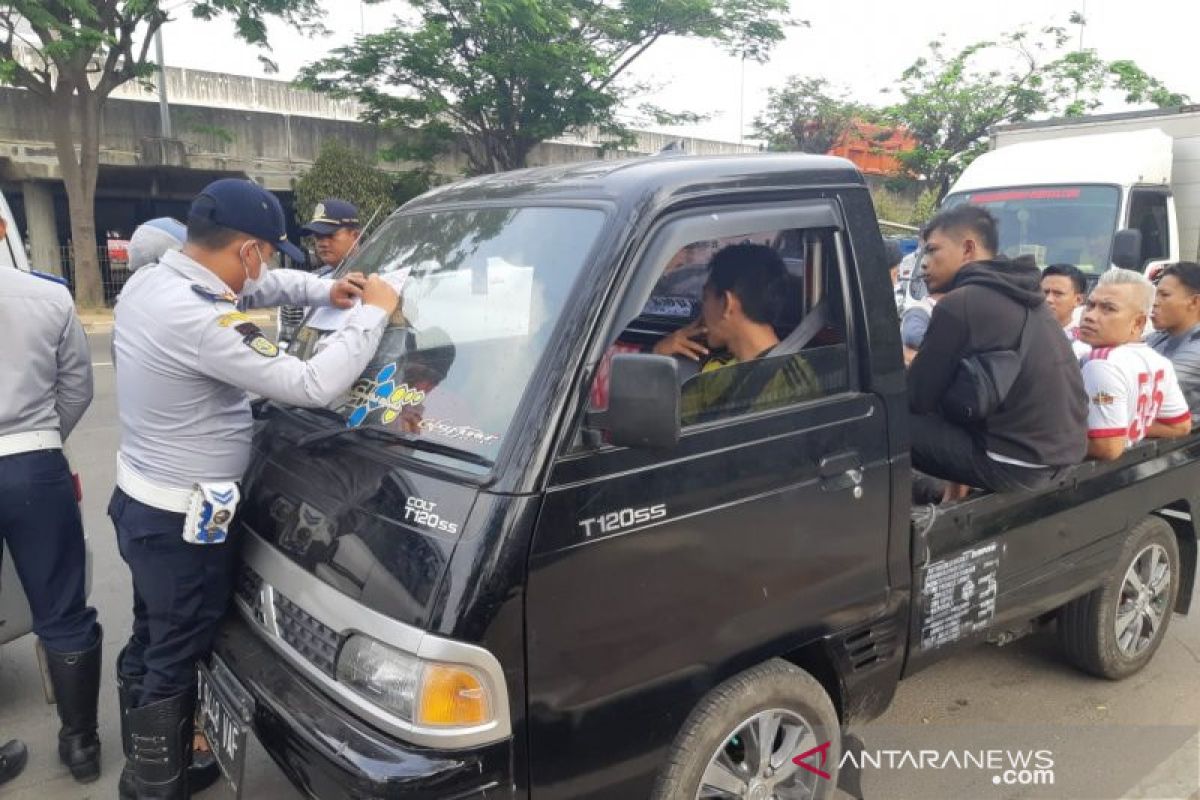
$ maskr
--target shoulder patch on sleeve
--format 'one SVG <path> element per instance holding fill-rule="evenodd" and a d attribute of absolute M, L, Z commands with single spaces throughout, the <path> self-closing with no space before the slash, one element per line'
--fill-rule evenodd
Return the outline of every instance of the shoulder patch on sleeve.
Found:
<path fill-rule="evenodd" d="M 233 329 L 238 333 L 244 336 L 256 336 L 261 335 L 261 330 L 257 325 L 250 321 L 246 321 L 235 325 Z"/>
<path fill-rule="evenodd" d="M 279 348 L 263 335 L 260 333 L 245 336 L 242 341 L 258 354 L 268 358 L 273 358 L 279 355 Z"/>

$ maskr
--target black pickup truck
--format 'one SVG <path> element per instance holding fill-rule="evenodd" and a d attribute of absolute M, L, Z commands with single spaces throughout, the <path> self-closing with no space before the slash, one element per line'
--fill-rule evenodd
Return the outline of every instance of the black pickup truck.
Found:
<path fill-rule="evenodd" d="M 264 405 L 238 526 L 245 554 L 235 607 L 200 678 L 205 721 L 231 782 L 241 785 L 247 734 L 255 736 L 298 788 L 316 798 L 806 798 L 832 795 L 844 733 L 885 711 L 901 678 L 963 648 L 1053 624 L 1068 659 L 1095 675 L 1119 680 L 1148 663 L 1173 614 L 1188 610 L 1196 561 L 1196 537 L 1189 511 L 1200 498 L 1200 439 L 1144 444 L 1113 464 L 1085 463 L 1044 492 L 972 498 L 946 507 L 911 507 L 905 379 L 895 308 L 875 215 L 862 175 L 842 159 L 795 155 L 706 157 L 670 156 L 535 169 L 472 179 L 434 190 L 393 215 L 347 268 L 379 273 L 410 269 L 402 304 L 369 368 L 340 407 L 316 411 Z M 765 357 L 696 374 L 674 359 L 648 353 L 653 343 L 697 315 L 709 256 L 725 245 L 748 241 L 776 248 L 789 272 L 776 349 Z M 797 362 L 820 386 L 766 402 L 737 388 Z M 701 413 L 681 416 L 681 395 L 719 377 L 726 385 Z M 307 328 L 292 350 L 303 355 L 321 346 L 317 330 Z"/>

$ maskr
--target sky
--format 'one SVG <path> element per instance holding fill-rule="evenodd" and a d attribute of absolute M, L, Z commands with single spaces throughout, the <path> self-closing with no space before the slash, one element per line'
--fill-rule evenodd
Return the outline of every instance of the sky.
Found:
<path fill-rule="evenodd" d="M 766 64 L 742 63 L 709 44 L 686 40 L 665 40 L 655 45 L 632 70 L 632 78 L 662 87 L 644 100 L 673 111 L 688 111 L 710 115 L 708 121 L 671 130 L 680 134 L 733 142 L 751 138 L 751 122 L 766 106 L 768 89 L 782 84 L 791 75 L 822 76 L 863 102 L 886 103 L 885 87 L 893 85 L 902 71 L 926 51 L 927 42 L 943 33 L 950 47 L 958 47 L 1024 26 L 1065 25 L 1072 10 L 1085 14 L 1084 46 L 1096 49 L 1105 60 L 1132 59 L 1148 72 L 1200 104 L 1200 70 L 1197 66 L 1196 30 L 1200 30 L 1200 3 L 1184 0 L 1011 0 L 985 3 L 960 0 L 843 0 L 839 2 L 793 0 L 792 16 L 809 21 L 810 27 L 792 29 Z M 398 0 L 365 7 L 355 0 L 328 0 L 329 38 L 310 40 L 283 25 L 270 25 L 273 57 L 280 67 L 278 75 L 267 75 L 258 63 L 254 49 L 234 41 L 229 22 L 203 23 L 188 19 L 185 7 L 175 12 L 179 18 L 163 30 L 168 65 L 290 80 L 300 67 L 360 33 L 383 30 L 405 5 Z M 229 46 L 213 46 L 227 35 Z"/>

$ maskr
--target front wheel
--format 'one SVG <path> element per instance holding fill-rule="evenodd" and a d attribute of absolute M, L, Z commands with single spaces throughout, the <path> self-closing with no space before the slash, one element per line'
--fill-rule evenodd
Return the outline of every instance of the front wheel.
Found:
<path fill-rule="evenodd" d="M 743 672 L 710 691 L 687 719 L 671 750 L 653 795 L 654 800 L 694 800 L 745 798 L 749 800 L 808 800 L 831 797 L 837 781 L 837 768 L 841 755 L 840 727 L 834 706 L 821 684 L 800 668 L 778 658 Z"/>
<path fill-rule="evenodd" d="M 1113 680 L 1123 679 L 1139 671 L 1150 661 L 1165 636 L 1176 601 L 1181 571 L 1177 540 L 1170 526 L 1158 517 L 1147 517 L 1131 529 L 1117 567 L 1101 588 L 1064 606 L 1059 615 L 1057 634 L 1070 661 L 1088 673 Z"/>

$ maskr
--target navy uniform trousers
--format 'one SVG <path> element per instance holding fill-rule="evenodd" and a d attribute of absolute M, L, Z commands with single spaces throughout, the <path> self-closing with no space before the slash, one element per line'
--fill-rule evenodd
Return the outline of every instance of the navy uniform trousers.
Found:
<path fill-rule="evenodd" d="M 217 626 L 228 606 L 232 591 L 237 552 L 232 542 L 206 545 L 191 544 L 181 539 L 186 515 L 159 509 L 137 501 L 117 487 L 110 501 L 108 513 L 116 529 L 119 549 L 133 576 L 134 630 L 117 669 L 139 687 L 138 696 L 131 698 L 133 708 L 164 700 L 194 688 L 196 663 L 209 655 Z"/>
<path fill-rule="evenodd" d="M 61 450 L 47 449 L 0 457 L 0 550 L 6 550 L 24 586 L 31 610 L 34 630 L 46 648 L 57 653 L 75 653 L 91 649 L 98 642 L 97 612 L 86 603 L 86 551 L 81 517 L 68 464 Z"/>

